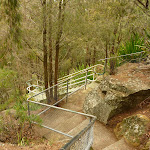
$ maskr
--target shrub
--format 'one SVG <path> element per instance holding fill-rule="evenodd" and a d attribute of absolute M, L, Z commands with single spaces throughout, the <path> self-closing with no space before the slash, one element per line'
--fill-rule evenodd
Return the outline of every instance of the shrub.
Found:
<path fill-rule="evenodd" d="M 41 124 L 42 122 L 41 118 L 38 116 L 33 115 L 29 116 L 27 114 L 27 105 L 23 104 L 25 102 L 21 99 L 18 99 L 16 102 L 15 106 L 14 104 L 14 109 L 12 109 L 5 111 L 4 112 L 2 116 L 1 118 L 0 116 L 0 141 L 6 142 L 6 141 L 11 143 L 13 144 L 26 145 L 28 144 L 30 139 L 31 139 L 31 134 L 33 133 L 32 126 L 32 121 Z"/>
<path fill-rule="evenodd" d="M 143 51 L 144 43 L 145 45 L 144 40 L 144 38 L 140 37 L 137 33 L 133 35 L 132 35 L 129 41 L 126 42 L 125 45 L 122 45 L 118 53 L 120 54 L 118 55 L 124 55 L 134 53 Z M 120 59 L 128 61 L 132 60 L 130 61 L 132 62 L 137 62 L 137 61 L 136 59 L 141 57 L 141 54 L 137 54 L 135 55 L 129 56 L 125 56 Z M 143 58 L 143 55 L 142 56 Z"/>
<path fill-rule="evenodd" d="M 11 102 L 15 100 L 13 99 L 17 98 L 15 97 L 19 95 L 19 91 L 17 89 L 17 73 L 11 70 L 7 69 L 0 69 L 0 82 L 1 80 L 0 85 L 0 110 L 2 110 L 6 109 Z"/>

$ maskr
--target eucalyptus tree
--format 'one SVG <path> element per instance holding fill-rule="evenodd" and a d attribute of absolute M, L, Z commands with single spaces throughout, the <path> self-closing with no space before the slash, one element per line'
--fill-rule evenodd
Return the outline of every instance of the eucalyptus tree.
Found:
<path fill-rule="evenodd" d="M 45 89 L 48 89 L 49 85 L 48 87 L 48 58 L 47 43 L 47 7 L 46 0 L 43 0 L 42 4 L 43 6 L 43 51 L 44 59 L 43 57 L 44 61 L 43 59 L 44 74 L 44 81 Z M 46 91 L 47 103 L 50 104 L 50 100 L 49 91 Z"/>
<path fill-rule="evenodd" d="M 13 59 L 13 52 L 14 52 L 21 47 L 21 15 L 19 10 L 20 6 L 20 1 L 16 0 L 2 0 L 0 4 L 1 6 L 0 11 L 1 9 L 1 22 L 2 26 L 1 30 L 5 31 L 3 32 L 4 36 L 2 37 L 1 35 L 1 42 L 2 40 L 1 47 L 1 51 L 2 51 L 0 55 L 0 60 L 2 61 L 6 60 L 6 62 L 10 61 L 6 59 L 14 60 Z M 10 57 L 6 57 L 9 55 L 10 55 Z"/>
<path fill-rule="evenodd" d="M 55 50 L 56 48 L 55 61 L 55 71 L 54 80 L 54 84 L 57 85 L 58 81 L 58 76 L 59 70 L 58 66 L 59 68 L 59 59 L 60 43 L 63 31 L 63 27 L 65 16 L 66 0 L 61 0 L 59 1 L 59 5 L 58 20 L 58 27 L 56 37 Z M 57 100 L 57 93 L 58 95 L 57 90 L 57 86 L 55 86 L 54 89 L 54 99 Z"/>
<path fill-rule="evenodd" d="M 48 10 L 49 14 L 48 12 L 49 16 L 48 14 L 49 18 L 49 21 L 48 19 L 49 23 L 48 33 L 49 47 L 49 72 L 48 70 L 49 74 L 49 86 L 52 87 L 53 85 L 53 50 L 52 35 L 52 31 L 53 33 L 52 28 L 53 26 L 52 21 L 53 23 L 52 16 L 53 16 L 52 13 L 53 4 L 53 0 L 49 0 L 49 5 L 48 3 L 49 8 L 48 6 L 49 10 L 48 8 L 49 12 Z M 53 99 L 53 88 L 51 88 L 50 91 L 50 99 Z"/>

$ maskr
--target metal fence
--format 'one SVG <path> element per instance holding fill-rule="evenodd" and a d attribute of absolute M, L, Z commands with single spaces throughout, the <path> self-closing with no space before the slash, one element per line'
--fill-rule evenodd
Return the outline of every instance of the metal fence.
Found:
<path fill-rule="evenodd" d="M 69 138 L 63 144 L 65 145 L 60 149 L 63 150 L 89 150 L 93 142 L 93 126 L 96 118 L 94 116 L 70 110 L 54 106 L 65 100 L 68 101 L 68 96 L 69 96 L 76 92 L 80 89 L 84 87 L 86 89 L 87 84 L 90 83 L 95 80 L 98 75 L 103 75 L 107 70 L 106 66 L 109 66 L 111 60 L 115 60 L 116 64 L 116 68 L 121 65 L 127 62 L 138 63 L 142 61 L 142 58 L 145 52 L 146 51 L 142 51 L 142 52 L 133 53 L 115 57 L 102 59 L 100 61 L 103 63 L 89 67 L 85 69 L 66 76 L 59 79 L 58 84 L 51 87 L 37 94 L 35 94 L 37 90 L 31 90 L 32 86 L 37 89 L 41 88 L 40 86 L 32 85 L 29 86 L 28 91 L 31 92 L 35 92 L 31 97 L 27 99 L 28 103 L 28 111 L 29 115 L 34 114 L 38 116 L 45 117 L 47 117 L 48 122 L 43 122 L 42 127 L 53 131 L 65 136 Z M 57 86 L 59 90 L 59 92 L 58 101 L 51 105 L 46 104 L 46 92 L 53 88 L 53 90 L 55 86 Z M 78 120 L 77 124 L 68 120 L 73 116 L 73 120 Z M 67 129 L 65 128 L 60 128 L 65 125 L 66 127 L 67 123 L 68 125 Z M 55 126 L 57 125 L 52 123 L 57 122 L 58 126 Z M 67 116 L 64 120 L 63 116 Z M 101 72 L 98 71 L 101 70 Z M 77 118 L 79 119 L 74 119 Z"/>
<path fill-rule="evenodd" d="M 31 117 L 34 113 L 34 115 L 39 116 L 43 119 L 41 126 L 46 129 L 50 130 L 53 132 L 47 131 L 42 132 L 43 134 L 47 136 L 47 138 L 53 138 L 63 142 L 64 147 L 59 149 L 63 149 L 78 150 L 87 150 L 92 146 L 93 140 L 93 126 L 96 119 L 96 117 L 91 115 L 86 114 L 79 112 L 73 111 L 68 109 L 62 108 L 47 104 L 34 101 L 32 101 L 33 96 L 27 100 L 28 104 L 28 113 Z M 60 134 L 55 136 L 54 132 L 58 134 Z M 33 122 L 33 123 L 38 124 L 37 122 Z"/>
<path fill-rule="evenodd" d="M 65 145 L 62 149 L 79 150 L 88 150 L 91 146 L 93 142 L 93 126 L 96 119 L 95 116 L 89 115 L 79 112 L 73 111 L 71 110 L 58 107 L 55 106 L 64 100 L 67 101 L 69 96 L 70 96 L 82 88 L 86 88 L 87 84 L 90 83 L 96 79 L 96 68 L 98 67 L 102 69 L 103 65 L 99 64 L 97 65 L 96 65 L 74 73 L 59 79 L 59 80 L 58 84 L 43 91 L 39 93 L 37 93 L 37 91 L 42 89 L 42 86 L 40 86 L 35 84 L 31 85 L 29 80 L 28 84 L 28 88 L 27 89 L 30 95 L 31 96 L 27 99 L 28 105 L 28 114 L 31 115 L 33 114 L 37 116 L 40 116 L 44 121 L 41 126 L 54 132 L 60 134 L 59 138 L 64 141 L 66 141 L 62 143 Z M 46 104 L 47 101 L 46 96 L 46 92 L 53 88 L 53 90 L 56 85 L 59 90 L 59 92 L 58 101 L 51 105 Z M 63 137 L 60 137 L 61 135 L 63 135 Z M 72 116 L 72 120 L 70 119 Z M 33 122 L 37 124 L 39 123 Z M 67 126 L 67 128 L 64 127 Z M 65 120 L 64 118 L 65 115 Z"/>
<path fill-rule="evenodd" d="M 92 66 L 77 72 L 71 74 L 61 78 L 59 78 L 58 82 L 59 83 L 45 90 L 42 89 L 44 88 L 40 85 L 38 85 L 38 81 L 37 80 L 37 84 L 30 84 L 30 81 L 27 82 L 28 86 L 27 89 L 30 96 L 36 95 L 38 93 L 39 96 L 34 96 L 34 100 L 39 102 L 45 100 L 46 98 L 46 92 L 49 92 L 52 88 L 54 93 L 54 89 L 57 85 L 57 102 L 52 105 L 56 105 L 62 101 L 66 99 L 67 100 L 69 96 L 73 94 L 82 88 L 85 87 L 85 90 L 87 85 L 87 84 L 93 82 L 91 81 L 95 81 L 96 77 L 97 77 L 96 70 L 99 70 L 96 68 L 103 70 L 104 66 L 102 64 L 98 64 L 93 66 Z M 43 92 L 40 92 L 41 91 Z"/>
<path fill-rule="evenodd" d="M 89 150 L 91 147 L 93 143 L 93 136 L 94 138 L 93 133 L 93 125 L 95 121 L 95 119 L 91 120 L 91 123 L 86 127 L 78 134 L 76 136 L 60 149 L 61 150 Z"/>

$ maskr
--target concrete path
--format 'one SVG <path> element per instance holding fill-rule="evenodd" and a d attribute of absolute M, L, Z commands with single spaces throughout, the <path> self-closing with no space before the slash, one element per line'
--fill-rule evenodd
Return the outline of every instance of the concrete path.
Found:
<path fill-rule="evenodd" d="M 74 136 L 86 126 L 88 122 L 85 118 L 78 115 L 67 113 L 69 114 L 56 110 L 51 110 L 49 113 L 49 111 L 42 115 L 43 122 L 50 126 L 63 132 L 68 133 Z M 93 146 L 92 146 L 94 150 L 134 150 L 134 149 L 130 147 L 122 140 L 118 141 L 114 135 L 114 133 L 110 131 L 107 127 L 98 121 L 96 121 L 94 127 L 94 141 Z M 86 90 L 84 89 L 82 89 L 77 92 L 71 96 L 69 98 L 67 103 L 65 102 L 61 102 L 60 106 L 63 108 L 68 108 L 66 109 L 74 110 L 80 112 L 82 112 L 83 105 L 86 95 L 98 85 L 97 83 L 90 83 L 92 84 L 88 85 Z M 66 144 L 70 139 L 49 130 L 41 128 L 36 131 L 38 132 L 45 137 L 50 140 L 65 141 Z M 61 121 L 61 125 L 60 123 Z"/>
<path fill-rule="evenodd" d="M 124 139 L 122 139 L 109 146 L 101 150 L 136 150 L 125 143 Z"/>

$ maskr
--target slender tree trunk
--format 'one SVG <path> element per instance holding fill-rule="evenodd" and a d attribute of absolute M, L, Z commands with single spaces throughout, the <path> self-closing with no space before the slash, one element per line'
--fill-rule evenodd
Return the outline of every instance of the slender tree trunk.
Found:
<path fill-rule="evenodd" d="M 64 17 L 64 13 L 66 4 L 66 0 L 60 0 L 59 5 L 58 21 L 58 29 L 56 41 L 56 46 L 55 44 L 56 48 L 55 63 L 55 72 L 54 81 L 55 85 L 59 82 L 57 82 L 58 78 L 58 72 L 59 72 L 58 68 L 59 64 L 58 65 L 59 61 L 59 57 L 60 45 L 60 40 L 62 35 L 63 29 Z M 54 87 L 54 98 L 57 102 L 58 97 L 57 99 L 57 86 Z"/>
<path fill-rule="evenodd" d="M 116 26 L 116 28 L 114 30 L 114 38 L 110 52 L 110 57 L 113 57 L 115 54 L 115 48 L 116 40 L 116 36 L 118 32 L 118 26 Z M 115 73 L 116 59 L 110 59 L 110 75 L 114 75 Z"/>
<path fill-rule="evenodd" d="M 52 42 L 52 8 L 53 0 L 50 0 L 49 5 L 49 86 L 52 87 L 53 85 L 53 75 L 52 60 L 53 51 Z M 50 92 L 50 98 L 53 99 L 53 88 L 51 88 L 49 92 Z"/>
<path fill-rule="evenodd" d="M 44 60 L 43 64 L 44 68 L 44 79 L 45 89 L 49 88 L 48 87 L 48 78 L 47 63 L 48 63 L 47 60 L 47 43 L 46 45 L 47 42 L 46 37 L 47 33 L 46 22 L 46 0 L 43 0 L 43 46 Z M 47 103 L 49 104 L 50 103 L 49 92 L 50 91 L 46 91 Z"/>
<path fill-rule="evenodd" d="M 85 68 L 88 64 L 89 66 L 89 47 L 87 45 L 86 52 L 85 64 Z"/>
<path fill-rule="evenodd" d="M 88 64 L 90 67 L 91 63 L 91 51 L 89 51 L 89 53 L 88 58 L 89 56 L 88 60 Z"/>
<path fill-rule="evenodd" d="M 110 75 L 114 75 L 115 73 L 115 59 L 110 59 Z M 114 51 L 115 46 L 114 48 L 115 44 L 115 40 L 114 39 L 113 44 L 110 52 L 110 56 L 114 56 L 115 52 Z"/>
<path fill-rule="evenodd" d="M 96 47 L 94 47 L 93 54 L 92 64 L 95 65 L 96 61 Z"/>
<path fill-rule="evenodd" d="M 108 41 L 106 39 L 106 51 L 105 58 L 107 58 L 108 58 Z M 107 63 L 108 63 L 107 59 L 105 60 L 106 70 L 107 68 Z"/>

